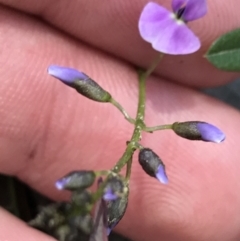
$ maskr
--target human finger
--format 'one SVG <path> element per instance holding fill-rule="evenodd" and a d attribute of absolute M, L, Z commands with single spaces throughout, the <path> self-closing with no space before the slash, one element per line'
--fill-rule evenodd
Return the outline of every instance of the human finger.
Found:
<path fill-rule="evenodd" d="M 120 1 L 115 0 L 111 1 L 99 1 L 95 0 L 87 1 L 70 1 L 59 0 L 57 3 L 53 0 L 45 0 L 39 1 L 35 0 L 24 0 L 20 1 L 14 0 L 1 0 L 0 2 L 6 5 L 40 17 L 49 23 L 66 32 L 89 44 L 121 58 L 143 68 L 147 68 L 156 55 L 148 43 L 144 42 L 139 35 L 137 26 L 140 13 L 147 1 L 146 0 Z M 221 0 L 208 1 L 208 13 L 204 18 L 189 24 L 190 28 L 200 37 L 202 44 L 202 48 L 197 53 L 185 56 L 166 56 L 157 70 L 156 73 L 163 77 L 176 82 L 192 86 L 199 87 L 213 86 L 220 85 L 237 77 L 238 73 L 228 73 L 218 70 L 209 63 L 203 56 L 213 41 L 222 34 L 235 28 L 239 27 L 240 16 L 236 10 L 239 6 L 239 0 L 233 0 L 229 1 Z M 164 6 L 170 9 L 170 1 L 161 0 L 157 1 Z"/>
<path fill-rule="evenodd" d="M 72 170 L 81 169 L 107 169 L 112 167 L 122 153 L 131 134 L 131 127 L 110 105 L 93 102 L 78 95 L 71 89 L 66 88 L 63 84 L 47 76 L 46 67 L 53 63 L 79 68 L 96 80 L 126 107 L 131 116 L 135 113 L 137 97 L 137 77 L 135 69 L 130 65 L 80 43 L 36 21 L 29 21 L 29 17 L 2 8 L 0 25 L 1 33 L 0 41 L 3 51 L 0 59 L 2 82 L 0 89 L 1 100 L 0 105 L 0 155 L 0 168 L 2 172 L 16 176 L 37 190 L 58 201 L 64 197 L 54 187 L 55 180 Z M 187 141 L 176 137 L 173 133 L 163 132 L 152 135 L 145 135 L 142 144 L 151 148 L 159 154 L 165 162 L 170 181 L 169 186 L 163 186 L 145 174 L 134 159 L 132 173 L 129 205 L 125 216 L 117 229 L 134 240 L 156 240 L 160 237 L 164 240 L 204 240 L 235 241 L 239 240 L 239 219 L 235 214 L 240 211 L 240 195 L 236 191 L 239 187 L 238 177 L 239 161 L 238 137 L 236 131 L 240 117 L 239 113 L 227 106 L 188 88 L 179 86 L 160 79 L 151 78 L 148 83 L 147 92 L 147 124 L 152 125 L 177 121 L 194 120 L 210 121 L 225 130 L 227 137 L 226 143 L 219 145 Z M 14 33 L 15 39 L 11 39 Z"/>
<path fill-rule="evenodd" d="M 22 221 L 18 220 L 17 218 L 10 214 L 6 211 L 4 209 L 0 208 L 0 240 L 3 241 L 17 241 L 15 240 L 22 241 L 33 241 L 31 240 L 40 241 L 56 241 L 55 239 L 47 235 L 43 234 L 43 233 L 32 228 Z"/>

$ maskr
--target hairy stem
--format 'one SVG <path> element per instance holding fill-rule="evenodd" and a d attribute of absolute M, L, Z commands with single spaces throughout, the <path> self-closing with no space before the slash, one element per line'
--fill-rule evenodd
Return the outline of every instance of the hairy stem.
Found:
<path fill-rule="evenodd" d="M 120 172 L 127 162 L 131 160 L 134 152 L 136 149 L 136 145 L 134 144 L 138 142 L 141 138 L 141 134 L 144 124 L 145 104 L 145 85 L 146 79 L 144 73 L 141 72 L 139 75 L 139 94 L 138 107 L 135 125 L 134 131 L 131 140 L 129 141 L 126 149 L 122 156 L 118 162 L 113 168 L 112 171 L 117 173 Z"/>
<path fill-rule="evenodd" d="M 129 179 L 131 173 L 132 159 L 134 151 L 138 148 L 136 144 L 140 141 L 141 137 L 141 132 L 146 128 L 144 123 L 145 111 L 145 103 L 146 87 L 145 89 L 146 80 L 151 73 L 152 73 L 159 63 L 163 56 L 163 54 L 159 53 L 157 57 L 153 62 L 151 66 L 144 72 L 140 71 L 139 74 L 139 93 L 138 106 L 136 118 L 134 125 L 135 125 L 134 131 L 130 141 L 128 142 L 127 147 L 121 158 L 113 168 L 112 171 L 117 173 L 120 172 L 123 167 L 128 163 L 127 168 L 126 174 L 126 178 Z"/>
<path fill-rule="evenodd" d="M 146 132 L 150 132 L 151 133 L 155 131 L 161 130 L 172 129 L 172 124 L 168 124 L 166 125 L 162 125 L 150 127 L 145 126 L 142 130 Z"/>
<path fill-rule="evenodd" d="M 127 121 L 132 124 L 135 124 L 135 119 L 131 118 L 130 116 L 126 111 L 115 99 L 111 98 L 109 102 L 115 106 L 119 111 L 120 109 L 120 111 L 124 116 Z"/>

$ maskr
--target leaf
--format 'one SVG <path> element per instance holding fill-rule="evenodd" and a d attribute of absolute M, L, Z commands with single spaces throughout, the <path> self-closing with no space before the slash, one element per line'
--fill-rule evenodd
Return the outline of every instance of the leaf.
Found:
<path fill-rule="evenodd" d="M 236 29 L 223 35 L 214 42 L 209 49 L 205 56 L 214 66 L 220 69 L 228 71 L 240 71 L 240 29 Z"/>

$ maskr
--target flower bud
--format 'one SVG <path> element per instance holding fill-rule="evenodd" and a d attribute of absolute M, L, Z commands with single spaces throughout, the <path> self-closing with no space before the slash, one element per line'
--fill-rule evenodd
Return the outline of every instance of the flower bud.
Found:
<path fill-rule="evenodd" d="M 112 96 L 87 75 L 72 68 L 63 67 L 59 66 L 51 65 L 48 69 L 48 73 L 54 77 L 60 80 L 65 84 L 77 90 L 77 92 L 90 99 L 100 102 L 109 102 Z"/>
<path fill-rule="evenodd" d="M 147 148 L 144 148 L 140 150 L 139 155 L 139 162 L 145 172 L 149 175 L 158 179 L 161 183 L 166 184 L 168 183 L 168 179 L 165 170 L 165 166 L 161 160 L 156 153 L 154 153 L 151 149 Z"/>
<path fill-rule="evenodd" d="M 29 226 L 30 225 L 33 227 L 45 230 L 49 230 L 54 229 L 60 226 L 66 222 L 66 214 L 70 211 L 71 207 L 71 204 L 63 202 L 59 202 L 61 203 L 56 203 L 48 205 L 49 206 L 43 207 L 41 208 L 39 213 L 38 214 L 34 219 L 29 222 Z"/>
<path fill-rule="evenodd" d="M 107 222 L 108 227 L 107 234 L 109 235 L 112 229 L 117 225 L 124 215 L 128 204 L 128 200 L 129 190 L 128 184 L 125 183 L 124 187 L 125 191 L 122 196 L 115 200 L 107 202 L 107 217 L 108 215 Z"/>
<path fill-rule="evenodd" d="M 72 224 L 76 227 L 81 231 L 86 234 L 90 234 L 92 230 L 93 226 L 93 222 L 92 218 L 90 214 L 85 214 L 87 215 L 79 215 L 75 217 L 70 220 L 71 224 Z"/>
<path fill-rule="evenodd" d="M 95 174 L 93 171 L 75 171 L 71 172 L 62 178 L 57 181 L 55 185 L 56 185 L 57 189 L 61 190 L 65 189 L 69 190 L 84 189 L 89 187 L 94 183 L 96 175 Z"/>
<path fill-rule="evenodd" d="M 180 136 L 187 139 L 192 140 L 200 140 L 208 142 L 220 143 L 220 142 L 224 141 L 225 137 L 225 135 L 220 129 L 213 125 L 209 124 L 205 122 L 195 121 L 190 121 L 188 122 L 175 122 L 172 127 L 175 133 Z"/>
<path fill-rule="evenodd" d="M 106 201 L 110 201 L 115 200 L 120 197 L 122 194 L 128 190 L 125 188 L 124 181 L 120 176 L 111 176 L 107 178 L 107 182 L 104 191 L 103 199 Z"/>
<path fill-rule="evenodd" d="M 74 204 L 79 205 L 84 205 L 84 206 L 91 203 L 92 200 L 92 196 L 90 191 L 86 190 L 77 190 L 72 192 L 71 200 Z"/>

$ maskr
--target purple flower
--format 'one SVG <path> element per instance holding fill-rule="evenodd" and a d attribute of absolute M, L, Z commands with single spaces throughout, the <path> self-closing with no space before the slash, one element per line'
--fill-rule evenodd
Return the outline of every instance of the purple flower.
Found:
<path fill-rule="evenodd" d="M 71 68 L 58 66 L 56 65 L 50 65 L 48 69 L 48 74 L 49 74 L 58 79 L 62 81 L 64 84 L 72 86 L 71 85 L 77 80 L 85 80 L 89 78 L 88 76 L 83 73 L 78 71 L 78 70 Z"/>
<path fill-rule="evenodd" d="M 219 143 L 225 140 L 225 135 L 220 129 L 215 126 L 214 125 L 202 122 L 200 122 L 197 124 L 197 128 L 201 135 L 202 139 L 203 140 L 205 141 Z"/>
<path fill-rule="evenodd" d="M 144 8 L 141 14 L 139 21 L 139 29 L 141 37 L 146 41 L 152 44 L 152 47 L 156 50 L 163 53 L 177 55 L 189 54 L 197 51 L 200 47 L 200 42 L 198 38 L 194 34 L 186 25 L 187 22 L 203 17 L 206 14 L 207 10 L 206 0 L 172 0 L 172 5 L 173 13 L 158 4 L 153 2 L 149 2 Z"/>

